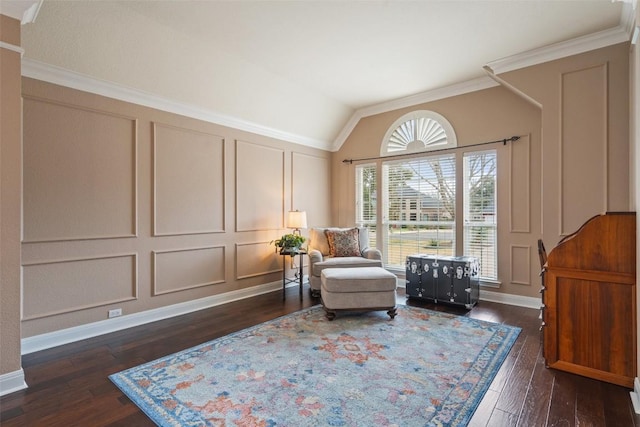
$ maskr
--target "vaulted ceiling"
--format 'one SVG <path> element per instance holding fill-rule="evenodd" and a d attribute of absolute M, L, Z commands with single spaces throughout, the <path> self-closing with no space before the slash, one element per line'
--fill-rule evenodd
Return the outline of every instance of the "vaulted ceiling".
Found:
<path fill-rule="evenodd" d="M 482 67 L 502 58 L 624 26 L 631 4 L 607 0 L 539 1 L 241 1 L 43 1 L 35 21 L 22 27 L 25 75 L 52 66 L 71 71 L 79 78 L 89 77 L 197 111 L 199 117 L 321 148 L 335 148 L 350 119 L 371 107 L 487 76 Z"/>

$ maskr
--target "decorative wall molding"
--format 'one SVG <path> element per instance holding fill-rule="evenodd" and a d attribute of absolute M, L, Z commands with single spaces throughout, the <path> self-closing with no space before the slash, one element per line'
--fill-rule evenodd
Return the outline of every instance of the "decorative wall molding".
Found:
<path fill-rule="evenodd" d="M 2 41 L 0 41 L 0 47 L 1 49 L 5 49 L 18 53 L 22 56 L 23 56 L 25 51 L 22 47 L 18 46 Z"/>
<path fill-rule="evenodd" d="M 162 250 L 152 250 L 152 291 L 154 296 L 176 292 L 223 283 L 226 282 L 226 245 L 212 245 L 214 246 L 196 247 Z M 181 287 L 164 290 L 158 290 L 158 276 L 157 272 L 158 268 L 158 255 L 177 253 L 199 251 L 205 251 L 208 250 L 221 250 L 219 261 L 221 265 L 218 272 L 221 277 L 210 281 L 199 283 L 183 284 Z M 188 270 L 190 266 L 185 263 L 182 267 Z M 213 259 L 211 264 L 214 264 Z"/>
<path fill-rule="evenodd" d="M 510 252 L 510 271 L 511 283 L 521 285 L 531 286 L 531 283 L 529 279 L 531 276 L 531 247 L 528 245 L 511 245 Z M 524 272 L 522 276 L 527 278 L 523 280 L 514 280 L 515 275 L 516 265 L 524 265 Z M 524 262 L 514 262 L 516 255 L 516 251 L 521 251 L 525 254 L 521 257 L 524 258 Z"/>
<path fill-rule="evenodd" d="M 509 171 L 509 221 L 511 233 L 530 233 L 531 227 L 530 221 L 531 211 L 531 185 L 530 156 L 531 152 L 530 135 L 526 135 L 516 144 L 509 144 L 509 151 L 510 160 Z M 514 214 L 515 194 L 522 193 L 523 189 L 525 194 L 526 207 L 523 209 L 525 213 L 524 226 L 520 229 L 514 225 L 517 221 L 519 215 Z M 517 177 L 523 177 L 520 188 L 514 182 Z"/>
<path fill-rule="evenodd" d="M 227 195 L 226 190 L 226 146 L 224 137 L 214 134 L 193 129 L 175 126 L 153 121 L 152 126 L 152 158 L 153 180 L 152 184 L 153 196 L 152 228 L 154 236 L 172 236 L 198 234 L 225 233 L 225 216 Z M 216 178 L 203 176 L 197 182 L 211 184 L 206 190 L 220 191 L 222 203 L 214 203 L 215 207 L 219 212 L 206 212 L 205 206 L 193 206 L 193 199 L 191 203 L 181 202 L 174 202 L 169 204 L 174 215 L 180 215 L 180 208 L 182 211 L 182 217 L 187 217 L 186 213 L 196 212 L 204 217 L 215 219 L 219 216 L 219 226 L 215 227 L 199 229 L 187 229 L 193 224 L 195 218 L 186 218 L 181 221 L 187 223 L 182 230 L 159 231 L 163 211 L 158 210 L 159 171 L 158 159 L 162 142 L 159 143 L 161 129 L 202 137 L 212 138 L 206 142 L 219 144 L 220 156 L 215 159 L 216 164 L 200 165 L 200 171 L 196 167 L 196 162 L 193 157 L 189 159 L 189 169 L 185 172 L 189 175 L 199 172 L 203 174 L 203 168 L 209 173 L 220 173 L 220 179 L 218 183 Z M 174 185 L 178 180 L 178 169 L 174 163 L 170 173 L 165 171 Z M 181 144 L 180 154 L 186 156 L 189 140 L 185 139 Z M 211 194 L 202 194 L 198 201 L 204 200 Z M 198 158 L 205 158 L 206 153 L 202 153 Z M 175 208 L 176 204 L 180 206 L 179 210 Z M 194 191 L 193 184 L 189 190 Z M 217 188 L 212 184 L 220 184 Z M 174 155 L 173 162 L 177 156 Z M 212 151 L 219 147 L 214 147 Z"/>
<path fill-rule="evenodd" d="M 21 350 L 23 355 L 77 341 L 165 319 L 182 315 L 239 300 L 275 291 L 279 291 L 283 288 L 281 280 L 256 286 L 232 291 L 226 293 L 189 301 L 110 319 L 100 321 L 65 329 L 21 339 Z"/>
<path fill-rule="evenodd" d="M 236 243 L 235 248 L 236 248 L 235 259 L 235 275 L 236 280 L 239 280 L 262 276 L 278 272 L 282 272 L 282 268 L 279 264 L 276 269 L 270 269 L 256 270 L 252 272 L 245 272 L 241 273 L 239 266 L 239 262 L 247 262 L 247 257 L 240 253 L 242 247 L 251 247 L 262 248 L 267 247 L 266 251 L 271 259 L 275 253 L 269 241 L 256 241 L 254 242 Z M 259 261 L 263 261 L 263 263 L 257 262 L 254 260 L 248 260 L 251 265 L 258 268 L 266 266 L 264 261 L 268 260 L 263 258 Z M 282 255 L 277 254 L 278 258 Z"/>
<path fill-rule="evenodd" d="M 22 310 L 23 316 L 21 320 L 25 321 L 38 319 L 56 315 L 65 314 L 87 309 L 135 300 L 138 298 L 138 262 L 137 253 L 125 253 L 119 254 L 81 258 L 76 258 L 59 260 L 43 261 L 24 263 L 22 266 L 23 288 L 23 301 L 28 300 L 25 288 L 29 286 L 26 270 L 30 268 L 45 265 L 63 264 L 67 263 L 112 260 L 119 258 L 129 258 L 132 260 L 131 285 L 131 294 L 117 298 L 84 304 L 69 306 L 62 308 L 53 308 L 48 311 L 30 314 L 24 314 L 29 311 L 24 306 L 24 301 Z M 113 270 L 118 271 L 115 267 Z M 54 286 L 52 282 L 50 286 Z"/>
<path fill-rule="evenodd" d="M 324 150 L 328 150 L 330 146 L 329 142 L 290 133 L 222 114 L 208 109 L 154 95 L 146 92 L 92 77 L 66 69 L 27 58 L 22 58 L 22 76 L 27 77 L 123 101 L 220 125 L 280 140 Z"/>
<path fill-rule="evenodd" d="M 28 387 L 25 381 L 24 372 L 22 368 L 19 370 L 0 375 L 0 396 L 2 396 L 24 389 Z"/>
<path fill-rule="evenodd" d="M 558 112 L 559 134 L 560 138 L 558 146 L 559 169 L 558 192 L 559 196 L 558 213 L 559 236 L 566 236 L 579 228 L 590 216 L 584 216 L 584 212 L 608 212 L 609 165 L 609 137 L 608 133 L 609 111 L 609 88 L 608 63 L 604 62 L 565 72 L 560 74 L 560 108 Z M 598 88 L 601 92 L 599 98 L 600 103 L 590 101 L 591 109 L 600 104 L 601 113 L 588 115 L 584 110 L 579 118 L 572 117 L 570 113 L 576 110 L 567 104 L 573 102 L 573 106 L 584 103 L 584 99 L 575 102 L 575 98 L 589 93 L 594 97 Z M 584 158 L 576 168 L 576 156 L 580 156 L 585 139 L 593 143 L 591 152 L 599 143 L 601 155 L 590 158 L 588 165 Z M 576 184 L 589 193 L 565 191 L 565 185 Z M 596 123 L 602 124 L 598 130 L 601 134 L 597 138 L 594 131 L 585 131 L 585 127 Z M 576 200 L 570 200 L 571 194 L 578 194 L 581 202 L 578 211 L 566 213 L 577 206 Z M 593 83 L 594 78 L 587 73 L 602 71 L 597 85 Z M 600 201 L 596 203 L 590 196 L 597 193 L 601 196 Z M 566 218 L 575 218 L 575 223 L 566 224 Z M 577 179 L 577 169 L 584 173 Z M 571 84 L 580 84 L 580 91 Z M 601 177 L 589 182 L 596 174 Z M 566 171 L 573 167 L 573 173 Z M 578 73 L 582 73 L 581 77 L 575 77 Z M 565 179 L 569 175 L 573 179 Z"/>
<path fill-rule="evenodd" d="M 23 220 L 24 224 L 23 243 L 38 243 L 129 238 L 138 236 L 138 118 L 105 109 L 93 108 L 68 102 L 26 94 L 22 96 L 23 102 L 23 115 L 32 114 L 36 119 L 57 117 L 58 123 L 36 127 L 40 133 L 31 139 L 26 129 L 23 136 L 23 161 L 25 165 L 23 180 L 24 192 L 31 194 L 32 198 L 25 200 Z M 57 149 L 64 153 L 65 167 L 77 171 L 80 176 L 90 171 L 93 175 L 94 183 L 91 195 L 96 201 L 105 196 L 105 190 L 115 188 L 117 183 L 121 191 L 107 192 L 112 196 L 117 195 L 119 199 L 112 199 L 102 204 L 112 206 L 116 200 L 131 211 L 129 218 L 122 217 L 122 229 L 108 230 L 106 224 L 112 224 L 116 209 L 99 217 L 97 211 L 89 209 L 90 204 L 86 186 L 60 172 L 50 160 L 58 153 Z M 119 174 L 103 162 L 95 163 L 93 169 L 84 162 L 73 162 L 69 153 L 94 143 L 94 150 L 121 150 L 107 152 L 111 155 L 116 153 L 123 158 L 131 156 L 125 164 L 131 164 L 131 169 L 126 171 L 130 176 L 130 182 L 118 183 L 117 179 L 127 176 L 123 171 Z M 46 209 L 41 207 L 50 196 L 49 180 L 40 176 L 45 172 L 60 180 L 66 176 L 65 189 L 57 188 L 56 196 L 68 193 L 76 194 L 72 211 L 58 203 Z M 99 137 L 84 129 L 84 133 L 76 128 L 78 122 L 85 122 L 100 118 L 105 129 L 122 132 L 119 140 L 103 131 Z M 60 135 L 59 129 L 74 129 L 74 137 L 85 138 L 80 144 L 67 134 L 51 139 L 50 133 Z M 53 154 L 45 158 L 30 155 L 34 150 L 38 151 L 46 144 L 44 151 Z M 132 198 L 121 196 L 125 189 L 131 192 Z M 78 119 L 81 114 L 83 119 L 73 123 L 72 117 Z M 70 123 L 62 122 L 69 119 Z M 99 189 L 95 184 L 101 184 Z"/>
<path fill-rule="evenodd" d="M 235 149 L 235 181 L 236 185 L 235 198 L 235 232 L 260 231 L 266 231 L 284 228 L 285 182 L 285 150 L 241 140 L 236 140 Z M 248 219 L 242 216 L 249 215 Z"/>

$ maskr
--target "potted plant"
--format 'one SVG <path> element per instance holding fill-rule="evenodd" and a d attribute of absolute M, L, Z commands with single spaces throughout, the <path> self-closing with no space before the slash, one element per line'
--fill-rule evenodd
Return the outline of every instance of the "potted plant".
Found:
<path fill-rule="evenodd" d="M 285 234 L 279 239 L 272 241 L 281 254 L 289 253 L 293 256 L 298 253 L 299 249 L 306 239 L 302 236 L 298 234 Z"/>

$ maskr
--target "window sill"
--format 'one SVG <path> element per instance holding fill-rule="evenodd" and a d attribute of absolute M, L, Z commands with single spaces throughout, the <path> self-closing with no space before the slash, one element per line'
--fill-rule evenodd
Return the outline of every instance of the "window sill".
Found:
<path fill-rule="evenodd" d="M 481 280 L 480 282 L 480 286 L 482 287 L 499 289 L 501 286 L 501 281 L 497 280 Z"/>

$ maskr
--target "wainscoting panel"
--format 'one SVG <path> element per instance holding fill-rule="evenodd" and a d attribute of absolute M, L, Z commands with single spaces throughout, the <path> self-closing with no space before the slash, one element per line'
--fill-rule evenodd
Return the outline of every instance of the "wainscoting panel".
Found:
<path fill-rule="evenodd" d="M 226 282 L 225 257 L 225 245 L 206 247 L 153 251 L 153 294 L 158 295 L 222 283 Z"/>
<path fill-rule="evenodd" d="M 608 137 L 607 122 L 608 110 L 607 63 L 596 66 L 562 74 L 561 140 L 560 145 L 561 168 L 560 193 L 560 234 L 564 235 L 574 232 L 588 219 L 594 215 L 606 212 L 607 204 L 608 173 L 607 169 L 608 151 Z"/>
<path fill-rule="evenodd" d="M 529 233 L 531 229 L 530 216 L 531 218 L 531 178 L 530 155 L 531 151 L 530 144 L 530 137 L 527 135 L 522 137 L 519 141 L 509 144 L 510 160 L 509 178 L 510 192 L 510 231 L 513 233 Z"/>
<path fill-rule="evenodd" d="M 24 198 L 24 242 L 36 242 L 130 237 L 137 235 L 137 171 L 137 119 L 96 110 L 24 96 L 24 121 L 31 126 L 24 126 L 23 144 Z"/>
<path fill-rule="evenodd" d="M 134 300 L 138 298 L 137 273 L 137 254 L 131 253 L 92 258 L 47 261 L 23 265 L 23 320 L 36 319 L 125 301 Z"/>
<path fill-rule="evenodd" d="M 236 279 L 242 279 L 269 274 L 275 272 L 282 271 L 283 261 L 283 257 L 275 252 L 275 247 L 268 241 L 260 241 L 258 242 L 253 242 L 236 244 Z"/>
<path fill-rule="evenodd" d="M 511 245 L 510 270 L 511 283 L 531 286 L 530 276 L 531 278 L 531 247 L 524 245 Z"/>
<path fill-rule="evenodd" d="M 322 157 L 293 152 L 291 154 L 292 163 L 291 180 L 292 185 L 291 194 L 291 208 L 307 211 L 307 216 L 308 224 L 325 225 L 330 225 L 331 217 L 331 212 L 329 204 L 325 201 L 331 199 L 330 191 L 331 185 L 330 186 L 331 179 L 330 174 L 331 168 L 329 158 Z"/>
<path fill-rule="evenodd" d="M 154 195 L 154 236 L 224 232 L 225 192 L 224 139 L 219 136 L 157 123 L 153 123 Z"/>
<path fill-rule="evenodd" d="M 236 141 L 236 231 L 249 231 L 281 229 L 284 225 L 284 150 L 242 141 Z"/>

